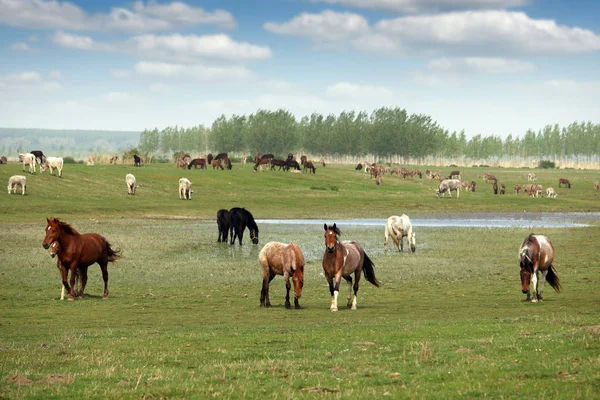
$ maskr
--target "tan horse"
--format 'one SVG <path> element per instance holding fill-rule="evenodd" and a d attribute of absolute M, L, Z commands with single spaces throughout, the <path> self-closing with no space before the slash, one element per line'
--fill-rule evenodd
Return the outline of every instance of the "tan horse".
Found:
<path fill-rule="evenodd" d="M 334 222 L 333 226 L 324 225 L 325 233 L 325 242 L 326 248 L 323 257 L 322 264 L 325 276 L 328 282 L 331 295 L 332 296 L 330 310 L 333 312 L 338 311 L 338 300 L 340 282 L 342 278 L 348 282 L 348 290 L 347 307 L 351 309 L 357 309 L 357 293 L 358 291 L 361 271 L 364 272 L 365 278 L 376 287 L 380 286 L 380 282 L 376 279 L 374 265 L 357 241 L 350 241 L 338 242 L 338 236 L 342 234 Z M 354 286 L 352 286 L 352 274 L 354 274 Z M 354 289 L 354 294 L 352 297 L 352 289 Z"/>
<path fill-rule="evenodd" d="M 277 275 L 283 276 L 286 281 L 286 289 L 285 308 L 291 308 L 289 292 L 291 287 L 290 278 L 291 276 L 294 286 L 295 296 L 294 301 L 296 310 L 300 308 L 299 299 L 301 297 L 304 279 L 304 267 L 305 263 L 303 255 L 300 249 L 296 243 L 286 244 L 272 241 L 267 243 L 260 252 L 258 259 L 262 267 L 263 281 L 260 300 L 260 307 L 271 307 L 269 296 L 269 285 L 271 280 Z"/>
<path fill-rule="evenodd" d="M 520 273 L 522 285 L 522 292 L 527 295 L 526 301 L 536 302 L 543 300 L 543 294 L 544 284 L 546 280 L 559 293 L 561 286 L 558 277 L 552 265 L 554 258 L 554 247 L 548 238 L 542 235 L 538 235 L 530 234 L 522 243 L 519 252 L 519 257 L 521 270 Z M 538 286 L 538 272 L 542 272 L 542 280 Z M 533 298 L 530 297 L 530 284 L 533 288 Z"/>

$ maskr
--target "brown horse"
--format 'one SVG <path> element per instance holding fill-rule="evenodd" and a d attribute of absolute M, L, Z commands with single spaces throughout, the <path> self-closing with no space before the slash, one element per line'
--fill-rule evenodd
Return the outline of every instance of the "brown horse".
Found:
<path fill-rule="evenodd" d="M 47 218 L 46 235 L 42 244 L 46 249 L 54 242 L 58 242 L 60 249 L 58 252 L 58 261 L 62 277 L 62 282 L 69 294 L 69 300 L 73 300 L 75 296 L 75 284 L 76 270 L 80 270 L 82 279 L 80 296 L 81 294 L 82 298 L 87 281 L 87 271 L 89 266 L 97 262 L 101 269 L 104 282 L 104 298 L 108 298 L 108 263 L 116 261 L 120 256 L 120 251 L 112 249 L 109 242 L 101 235 L 94 233 L 80 234 L 72 227 L 67 223 L 55 218 Z M 70 287 L 67 281 L 69 269 L 71 273 L 70 280 Z"/>
<path fill-rule="evenodd" d="M 285 308 L 291 308 L 289 292 L 291 287 L 290 278 L 291 276 L 294 286 L 295 296 L 294 301 L 296 309 L 300 309 L 299 298 L 301 297 L 304 279 L 304 267 L 305 263 L 303 255 L 298 245 L 294 243 L 286 244 L 272 241 L 266 244 L 260 252 L 258 259 L 262 267 L 263 281 L 260 300 L 260 307 L 271 307 L 269 296 L 269 285 L 272 279 L 277 275 L 282 275 L 286 281 L 286 289 Z"/>
<path fill-rule="evenodd" d="M 325 276 L 329 284 L 330 293 L 332 297 L 330 311 L 338 311 L 337 299 L 339 294 L 339 287 L 342 277 L 347 281 L 349 291 L 347 301 L 347 308 L 356 309 L 359 284 L 361 271 L 364 272 L 365 278 L 376 287 L 381 286 L 375 275 L 374 265 L 357 241 L 348 241 L 338 242 L 338 236 L 342 234 L 334 222 L 333 226 L 324 225 L 325 233 L 325 242 L 326 248 L 323 257 L 322 263 Z M 354 285 L 353 287 L 351 273 L 354 273 Z M 352 289 L 354 289 L 354 294 L 352 297 Z"/>
<path fill-rule="evenodd" d="M 571 184 L 569 180 L 565 178 L 559 178 L 559 188 L 563 185 L 567 186 L 570 190 L 571 187 Z"/>
<path fill-rule="evenodd" d="M 60 246 L 58 242 L 54 241 L 50 246 L 50 254 L 52 258 L 56 257 L 60 250 Z M 75 287 L 79 283 L 80 289 L 78 293 L 76 289 L 76 294 L 81 293 L 81 272 L 77 268 L 75 278 Z M 60 300 L 64 300 L 66 290 L 65 286 L 61 283 L 61 295 Z M 57 267 L 61 272 L 60 262 L 57 258 Z"/>
<path fill-rule="evenodd" d="M 522 285 L 522 292 L 527 295 L 526 301 L 536 302 L 543 300 L 543 294 L 544 284 L 546 280 L 558 293 L 561 287 L 558 277 L 552 265 L 554 258 L 554 249 L 552 244 L 548 238 L 542 235 L 537 235 L 531 234 L 525 238 L 520 248 L 519 253 L 520 266 L 521 268 L 520 273 Z M 538 288 L 538 271 L 542 271 L 542 279 Z M 533 288 L 533 298 L 530 298 L 530 283 Z"/>

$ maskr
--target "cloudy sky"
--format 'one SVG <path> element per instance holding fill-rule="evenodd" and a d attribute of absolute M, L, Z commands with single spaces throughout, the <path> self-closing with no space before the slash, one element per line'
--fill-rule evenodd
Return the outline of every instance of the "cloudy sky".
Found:
<path fill-rule="evenodd" d="M 406 108 L 409 113 L 425 113 L 451 132 L 464 129 L 467 135 L 523 135 L 528 128 L 537 130 L 548 124 L 566 125 L 575 121 L 600 121 L 600 0 L 305 0 L 188 0 L 184 1 L 0 0 L 0 127 L 130 130 L 170 126 L 210 125 L 219 115 L 249 114 L 261 109 L 286 108 L 299 118 L 314 112 L 327 114 L 353 110 L 370 112 L 382 106 Z"/>

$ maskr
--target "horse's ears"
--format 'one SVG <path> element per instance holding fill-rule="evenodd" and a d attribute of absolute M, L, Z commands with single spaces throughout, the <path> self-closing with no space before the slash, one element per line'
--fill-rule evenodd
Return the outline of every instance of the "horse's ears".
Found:
<path fill-rule="evenodd" d="M 327 224 L 324 224 L 324 230 L 327 231 Z"/>
<path fill-rule="evenodd" d="M 336 228 L 336 223 L 334 223 L 333 225 L 333 229 L 335 232 Z"/>

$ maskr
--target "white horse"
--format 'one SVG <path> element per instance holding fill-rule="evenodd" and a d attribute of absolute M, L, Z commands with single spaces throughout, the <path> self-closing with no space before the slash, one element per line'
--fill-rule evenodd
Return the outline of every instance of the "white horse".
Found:
<path fill-rule="evenodd" d="M 136 185 L 136 180 L 135 176 L 131 174 L 127 174 L 126 177 L 126 182 L 128 189 L 128 194 L 134 195 L 137 187 L 139 187 L 139 185 Z"/>
<path fill-rule="evenodd" d="M 29 170 L 31 174 L 35 173 L 36 159 L 35 155 L 31 153 L 26 153 L 22 154 L 20 153 L 18 157 L 19 157 L 19 161 L 23 162 L 23 171 L 25 171 L 25 166 L 29 164 Z"/>
<path fill-rule="evenodd" d="M 193 191 L 192 188 L 192 183 L 186 178 L 181 178 L 179 181 L 179 198 L 182 199 L 191 200 Z"/>
<path fill-rule="evenodd" d="M 385 238 L 384 247 L 387 251 L 388 237 L 391 235 L 395 245 L 401 251 L 403 251 L 403 238 L 407 237 L 407 243 L 412 251 L 415 252 L 416 246 L 415 232 L 414 232 L 409 218 L 405 213 L 400 216 L 390 216 L 387 220 L 385 231 Z"/>
<path fill-rule="evenodd" d="M 47 157 L 45 162 L 41 165 L 40 169 L 40 173 L 41 173 L 45 172 L 49 167 L 50 171 L 50 174 L 54 175 L 53 174 L 53 168 L 57 168 L 59 175 L 59 177 L 62 177 L 63 164 L 64 162 L 62 157 Z"/>
<path fill-rule="evenodd" d="M 8 185 L 8 194 L 11 194 L 11 189 L 13 193 L 16 193 L 17 186 L 21 185 L 22 191 L 22 195 L 24 195 L 26 191 L 26 177 L 21 175 L 14 175 L 9 178 Z"/>

